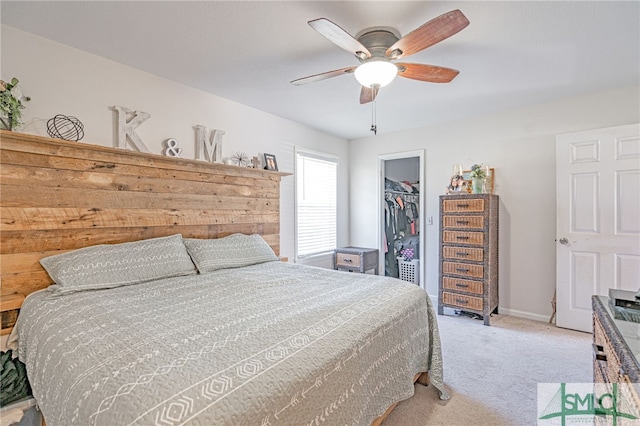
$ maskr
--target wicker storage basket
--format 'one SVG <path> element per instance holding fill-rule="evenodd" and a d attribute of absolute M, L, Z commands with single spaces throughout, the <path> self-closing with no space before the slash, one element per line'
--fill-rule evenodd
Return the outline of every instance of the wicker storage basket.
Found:
<path fill-rule="evenodd" d="M 402 257 L 398 257 L 399 277 L 402 280 L 414 283 L 414 284 L 419 285 L 420 282 L 419 277 L 419 260 L 415 259 L 414 260 L 406 261 Z"/>

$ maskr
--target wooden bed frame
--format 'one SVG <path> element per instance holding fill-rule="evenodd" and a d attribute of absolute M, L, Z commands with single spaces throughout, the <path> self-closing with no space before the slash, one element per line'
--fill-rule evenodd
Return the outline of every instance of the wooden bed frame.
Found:
<path fill-rule="evenodd" d="M 60 140 L 0 130 L 0 297 L 17 293 L 27 295 L 53 283 L 38 261 L 43 257 L 97 244 L 128 242 L 180 233 L 187 238 L 218 238 L 234 233 L 261 234 L 278 255 L 280 242 L 280 182 L 285 173 L 211 163 Z M 397 404 L 393 404 L 373 425 L 380 425 Z M 428 381 L 427 372 L 416 376 L 413 380 L 426 385 Z"/>

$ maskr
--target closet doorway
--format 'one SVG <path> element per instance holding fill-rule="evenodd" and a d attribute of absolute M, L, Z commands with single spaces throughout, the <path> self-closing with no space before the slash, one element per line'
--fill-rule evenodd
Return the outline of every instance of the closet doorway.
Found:
<path fill-rule="evenodd" d="M 425 174 L 424 165 L 424 150 L 405 152 L 379 156 L 380 181 L 379 190 L 379 201 L 380 211 L 379 232 L 380 274 L 395 277 L 416 284 L 425 289 L 424 252 L 424 217 L 425 207 L 423 178 Z"/>

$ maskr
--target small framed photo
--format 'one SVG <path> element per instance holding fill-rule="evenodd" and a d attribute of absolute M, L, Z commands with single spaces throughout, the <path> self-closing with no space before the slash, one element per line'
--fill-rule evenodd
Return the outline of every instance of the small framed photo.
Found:
<path fill-rule="evenodd" d="M 451 177 L 449 185 L 446 188 L 446 194 L 453 194 L 467 192 L 467 181 L 463 175 L 457 174 Z"/>
<path fill-rule="evenodd" d="M 264 156 L 265 161 L 265 165 L 264 169 L 272 171 L 278 171 L 278 168 L 276 159 L 275 155 L 265 153 Z"/>

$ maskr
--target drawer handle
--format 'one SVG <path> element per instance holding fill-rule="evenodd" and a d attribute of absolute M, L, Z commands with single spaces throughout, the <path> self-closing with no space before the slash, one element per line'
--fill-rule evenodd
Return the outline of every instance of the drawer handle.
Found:
<path fill-rule="evenodd" d="M 467 268 L 456 268 L 456 271 L 459 272 L 465 272 L 463 273 L 469 272 L 469 269 Z"/>
<path fill-rule="evenodd" d="M 456 283 L 455 286 L 461 288 L 468 288 L 469 286 L 468 284 L 458 283 Z"/>
<path fill-rule="evenodd" d="M 459 256 L 467 256 L 470 254 L 466 252 L 457 252 L 456 255 Z"/>
<path fill-rule="evenodd" d="M 456 303 L 465 305 L 468 304 L 468 301 L 463 299 L 456 299 Z"/>
<path fill-rule="evenodd" d="M 352 259 L 343 259 L 343 262 L 348 263 L 352 263 Z"/>
<path fill-rule="evenodd" d="M 457 236 L 456 238 L 459 240 L 467 240 L 470 238 L 467 236 Z"/>
<path fill-rule="evenodd" d="M 468 208 L 469 206 L 469 204 L 458 204 L 458 207 L 463 208 Z"/>
<path fill-rule="evenodd" d="M 455 223 L 465 225 L 469 224 L 469 221 L 465 220 L 459 220 Z"/>
<path fill-rule="evenodd" d="M 607 358 L 605 353 L 604 352 L 603 346 L 594 344 L 592 344 L 594 353 L 596 360 L 603 361 L 607 362 Z"/>

